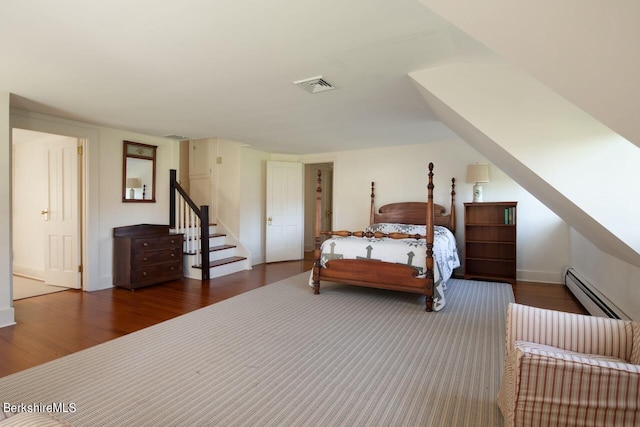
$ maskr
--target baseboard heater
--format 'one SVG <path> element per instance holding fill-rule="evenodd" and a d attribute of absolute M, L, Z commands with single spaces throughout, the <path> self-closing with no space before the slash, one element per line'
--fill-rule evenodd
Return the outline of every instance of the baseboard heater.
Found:
<path fill-rule="evenodd" d="M 573 294 L 587 310 L 592 316 L 605 317 L 617 319 L 630 320 L 628 316 L 594 287 L 572 267 L 565 267 L 563 276 L 564 278 L 564 283 Z"/>

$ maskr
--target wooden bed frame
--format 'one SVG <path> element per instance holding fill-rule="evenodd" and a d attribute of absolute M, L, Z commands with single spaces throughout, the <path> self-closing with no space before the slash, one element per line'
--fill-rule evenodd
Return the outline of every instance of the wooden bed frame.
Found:
<path fill-rule="evenodd" d="M 382 206 L 376 214 L 374 204 L 375 194 L 373 181 L 371 191 L 371 202 L 370 223 L 394 223 L 426 225 L 427 236 L 398 233 L 335 231 L 321 231 L 321 202 L 322 198 L 321 185 L 321 172 L 317 171 L 315 245 L 313 275 L 314 294 L 319 294 L 320 280 L 324 280 L 361 286 L 425 294 L 425 311 L 432 311 L 434 284 L 434 262 L 433 257 L 434 225 L 443 225 L 455 233 L 455 178 L 452 177 L 450 214 L 445 215 L 445 208 L 433 203 L 433 163 L 429 163 L 427 202 L 412 202 L 394 203 Z M 321 235 L 338 236 L 374 237 L 378 238 L 387 237 L 396 239 L 413 238 L 419 239 L 426 238 L 426 263 L 427 271 L 425 278 L 418 278 L 416 269 L 410 266 L 374 260 L 350 259 L 335 259 L 327 262 L 326 267 L 322 267 L 320 261 Z"/>

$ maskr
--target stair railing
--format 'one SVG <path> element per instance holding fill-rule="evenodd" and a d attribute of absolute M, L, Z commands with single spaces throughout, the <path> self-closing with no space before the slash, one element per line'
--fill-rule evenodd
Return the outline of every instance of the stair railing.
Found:
<path fill-rule="evenodd" d="M 177 175 L 176 170 L 170 169 L 170 227 L 178 233 L 184 234 L 185 238 L 185 252 L 196 255 L 196 258 L 200 260 L 202 268 L 201 275 L 201 280 L 205 281 L 210 279 L 210 271 L 209 266 L 210 262 L 209 241 L 209 206 L 205 205 L 198 207 L 181 186 L 177 180 Z"/>

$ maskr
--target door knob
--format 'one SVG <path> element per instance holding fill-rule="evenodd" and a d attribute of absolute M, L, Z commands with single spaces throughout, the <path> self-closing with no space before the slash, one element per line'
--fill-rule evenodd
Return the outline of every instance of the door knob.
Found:
<path fill-rule="evenodd" d="M 44 215 L 45 218 L 43 219 L 46 221 L 48 221 L 48 213 L 49 215 L 48 209 L 46 210 L 41 210 L 41 215 Z"/>
<path fill-rule="evenodd" d="M 272 217 L 268 217 L 268 225 L 271 226 L 272 224 Z"/>

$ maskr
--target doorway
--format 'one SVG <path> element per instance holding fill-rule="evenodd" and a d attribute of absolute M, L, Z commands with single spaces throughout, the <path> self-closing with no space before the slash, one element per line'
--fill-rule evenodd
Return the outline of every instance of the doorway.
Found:
<path fill-rule="evenodd" d="M 14 283 L 30 283 L 42 288 L 45 294 L 47 288 L 57 290 L 61 287 L 81 289 L 81 194 L 83 161 L 81 155 L 84 142 L 78 138 L 14 128 L 12 132 L 12 168 L 13 268 L 14 274 L 31 280 L 14 280 Z M 19 292 L 14 295 L 20 297 L 23 293 Z"/>
<path fill-rule="evenodd" d="M 321 171 L 322 210 L 321 231 L 328 231 L 333 229 L 333 162 L 306 164 L 305 167 L 305 232 L 304 243 L 305 253 L 313 251 L 315 247 L 316 196 L 318 172 Z"/>

